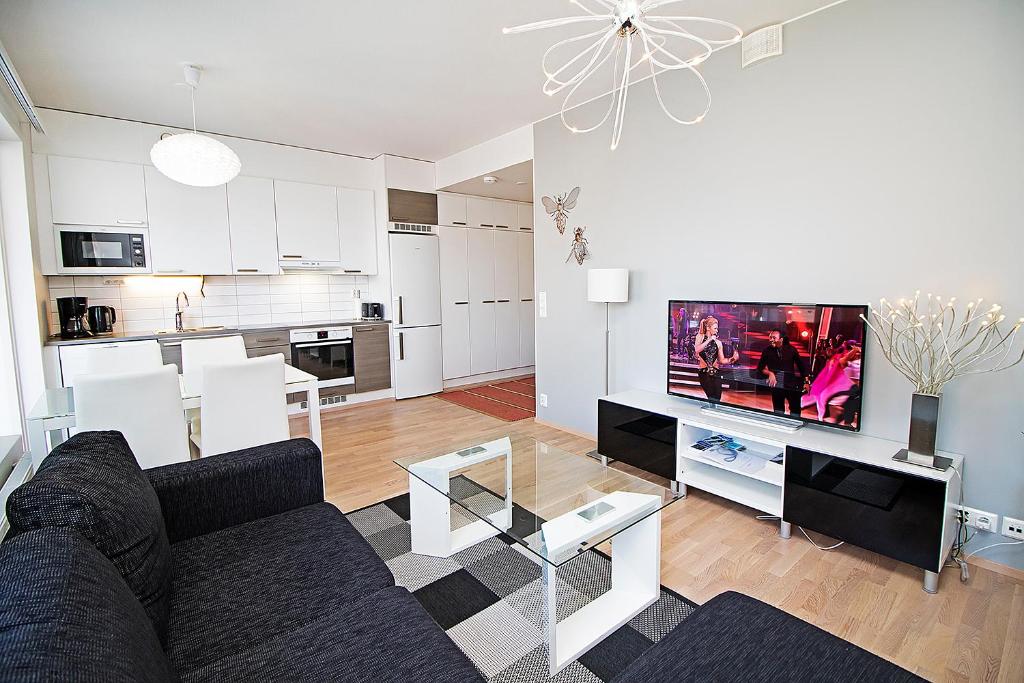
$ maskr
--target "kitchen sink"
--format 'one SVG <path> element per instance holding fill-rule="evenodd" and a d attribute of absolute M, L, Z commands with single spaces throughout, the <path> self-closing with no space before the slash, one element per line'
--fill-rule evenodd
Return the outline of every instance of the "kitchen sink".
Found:
<path fill-rule="evenodd" d="M 221 325 L 219 326 L 189 327 L 185 327 L 181 330 L 177 330 L 173 328 L 167 329 L 157 330 L 153 333 L 160 335 L 193 333 L 223 330 L 225 327 Z"/>

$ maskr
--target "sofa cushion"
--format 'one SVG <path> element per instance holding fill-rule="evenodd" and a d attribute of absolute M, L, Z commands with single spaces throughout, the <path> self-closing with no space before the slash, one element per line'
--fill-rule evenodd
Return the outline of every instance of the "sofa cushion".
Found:
<path fill-rule="evenodd" d="M 208 664 L 183 676 L 183 682 L 275 680 L 323 680 L 365 683 L 428 681 L 432 683 L 482 683 L 484 679 L 469 660 L 405 588 L 392 587 L 368 596 L 342 609 L 333 609 L 323 616 L 265 641 L 251 644 L 248 648 Z"/>
<path fill-rule="evenodd" d="M 728 591 L 707 602 L 615 678 L 613 683 L 660 683 L 692 681 L 744 681 L 750 683 L 788 681 L 813 681 L 817 683 L 880 683 L 924 680 L 877 656 L 802 620 L 746 595 Z"/>
<path fill-rule="evenodd" d="M 168 618 L 171 569 L 170 549 L 158 498 L 122 434 L 115 431 L 81 432 L 57 447 L 44 459 L 34 477 L 13 492 L 7 502 L 7 513 L 12 535 L 44 527 L 72 527 L 87 539 L 112 562 L 149 615 L 162 642 L 165 638 Z"/>
<path fill-rule="evenodd" d="M 174 590 L 171 603 L 168 654 L 178 673 L 196 668 L 266 640 L 322 615 L 345 611 L 345 605 L 394 584 L 393 576 L 371 547 L 337 508 L 325 502 L 277 514 L 173 544 Z"/>
<path fill-rule="evenodd" d="M 35 681 L 68 680 L 116 682 L 141 681 L 159 682 L 176 680 L 149 618 L 112 563 L 87 540 L 71 528 L 46 528 L 23 533 L 0 544 L 0 681 Z"/>

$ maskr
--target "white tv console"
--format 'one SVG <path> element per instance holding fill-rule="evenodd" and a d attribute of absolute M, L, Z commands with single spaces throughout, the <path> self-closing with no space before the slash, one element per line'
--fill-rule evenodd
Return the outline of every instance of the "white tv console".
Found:
<path fill-rule="evenodd" d="M 943 566 L 956 534 L 956 512 L 960 493 L 963 455 L 942 453 L 953 460 L 953 467 L 944 473 L 891 459 L 905 444 L 858 433 L 809 425 L 792 433 L 716 416 L 697 401 L 647 391 L 633 390 L 602 397 L 599 409 L 599 454 L 669 477 L 683 496 L 690 486 L 728 499 L 780 519 L 780 537 L 790 538 L 791 524 L 785 512 L 785 456 L 787 451 L 804 459 L 815 458 L 814 466 L 846 461 L 892 472 L 896 486 L 902 478 L 911 488 L 924 485 L 932 488 L 923 513 L 934 533 L 933 551 L 927 562 L 915 561 L 916 566 L 936 568 L 925 570 L 925 591 L 936 592 L 939 569 Z M 725 435 L 747 447 L 734 462 L 725 462 L 723 457 L 692 448 L 694 443 L 713 434 Z M 898 550 L 884 545 L 872 549 L 905 561 Z M 815 527 L 807 521 L 807 505 L 802 498 L 798 515 L 808 529 Z M 876 470 L 868 470 L 851 479 L 886 478 Z M 879 534 L 896 534 L 897 528 L 885 520 Z M 783 463 L 769 462 L 777 454 L 783 454 Z M 864 524 L 879 524 L 867 513 Z M 674 463 L 665 462 L 674 445 Z M 861 538 L 854 545 L 870 545 Z M 650 434 L 634 437 L 649 428 Z M 668 438 L 674 425 L 674 439 Z M 628 409 L 639 411 L 631 417 Z"/>

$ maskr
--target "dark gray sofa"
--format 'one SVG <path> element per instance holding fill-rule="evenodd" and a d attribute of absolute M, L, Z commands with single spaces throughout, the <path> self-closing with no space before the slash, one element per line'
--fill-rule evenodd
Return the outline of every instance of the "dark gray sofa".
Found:
<path fill-rule="evenodd" d="M 320 452 L 311 441 L 299 439 L 142 471 L 119 432 L 87 432 L 75 436 L 48 455 L 34 478 L 15 491 L 7 502 L 10 531 L 0 547 L 0 679 L 7 681 L 65 680 L 98 681 L 205 681 L 300 680 L 482 682 L 476 669 L 405 588 L 396 587 L 390 570 L 338 510 L 324 501 Z"/>

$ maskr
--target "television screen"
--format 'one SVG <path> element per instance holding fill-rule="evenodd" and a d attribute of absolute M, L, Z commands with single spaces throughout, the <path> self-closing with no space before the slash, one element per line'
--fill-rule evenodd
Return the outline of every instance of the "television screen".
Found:
<path fill-rule="evenodd" d="M 867 306 L 845 305 L 716 302 L 674 300 L 669 302 L 668 347 L 668 392 L 675 395 L 857 431 L 861 424 L 865 323 L 860 316 L 867 313 Z"/>

